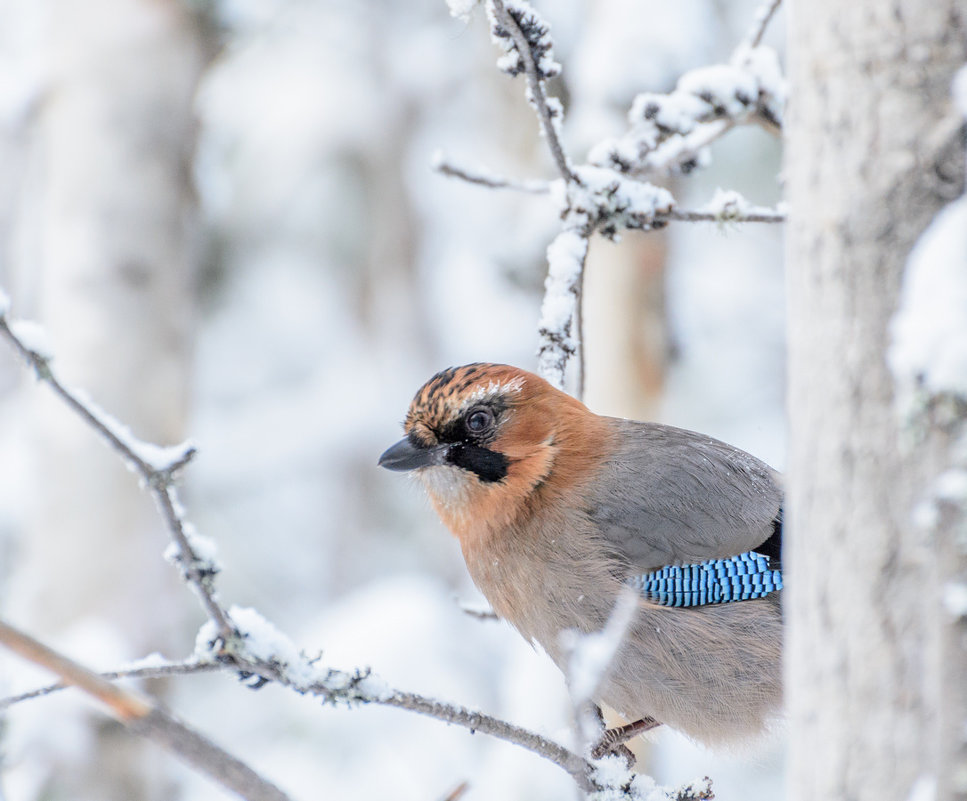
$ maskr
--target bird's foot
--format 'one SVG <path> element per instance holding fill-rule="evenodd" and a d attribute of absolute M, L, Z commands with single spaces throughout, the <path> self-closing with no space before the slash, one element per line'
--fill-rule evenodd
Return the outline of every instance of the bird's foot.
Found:
<path fill-rule="evenodd" d="M 657 727 L 662 723 L 650 717 L 645 717 L 626 725 L 608 729 L 603 732 L 600 739 L 592 748 L 591 755 L 593 759 L 599 759 L 608 754 L 615 754 L 623 757 L 632 765 L 634 761 L 634 756 L 624 743 L 633 737 Z"/>

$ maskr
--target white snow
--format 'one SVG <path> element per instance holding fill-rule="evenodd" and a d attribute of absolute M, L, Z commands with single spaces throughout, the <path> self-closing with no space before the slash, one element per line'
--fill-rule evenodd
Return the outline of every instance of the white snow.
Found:
<path fill-rule="evenodd" d="M 153 652 L 137 659 L 124 662 L 119 669 L 123 671 L 130 671 L 151 668 L 162 667 L 171 664 L 171 661 L 165 657 L 159 652 Z"/>
<path fill-rule="evenodd" d="M 755 77 L 747 71 L 737 66 L 724 64 L 695 69 L 682 76 L 677 85 L 677 91 L 697 96 L 717 109 L 721 109 L 727 117 L 740 118 L 757 99 L 759 87 Z"/>
<path fill-rule="evenodd" d="M 625 759 L 616 755 L 608 755 L 594 762 L 594 769 L 592 773 L 592 780 L 598 785 L 605 789 L 590 796 L 598 801 L 606 801 L 612 798 L 627 798 L 625 794 L 613 795 L 609 790 L 617 791 L 624 785 L 628 784 L 632 778 L 633 774 L 628 768 Z"/>
<path fill-rule="evenodd" d="M 747 214 L 752 205 L 738 192 L 734 190 L 725 190 L 717 188 L 711 200 L 702 210 L 712 213 L 718 218 L 725 220 L 743 216 Z"/>
<path fill-rule="evenodd" d="M 764 104 L 777 120 L 781 121 L 787 97 L 787 83 L 783 74 L 777 52 L 771 47 L 761 45 L 753 49 L 740 48 L 733 57 L 732 63 L 748 72 L 756 81 L 759 94 L 759 102 Z"/>
<path fill-rule="evenodd" d="M 507 13 L 514 12 L 515 17 L 521 21 L 521 28 L 529 42 L 532 54 L 538 56 L 535 65 L 543 78 L 550 78 L 559 74 L 562 66 L 553 59 L 553 42 L 549 33 L 550 27 L 526 0 L 504 0 L 503 5 Z M 498 69 L 513 75 L 523 69 L 523 63 L 512 38 L 507 31 L 498 36 L 496 31 L 503 31 L 503 26 L 498 22 L 493 4 L 489 1 L 486 6 L 491 33 L 491 40 L 505 52 L 497 60 Z M 533 35 L 539 30 L 544 30 L 543 35 L 537 36 Z"/>
<path fill-rule="evenodd" d="M 297 689 L 305 690 L 324 676 L 293 643 L 289 638 L 264 618 L 259 612 L 252 608 L 233 606 L 228 611 L 229 617 L 242 636 L 245 653 L 254 659 L 272 664 L 278 668 Z M 214 622 L 209 620 L 201 628 L 196 636 L 195 655 L 199 660 L 208 661 L 212 659 L 212 645 L 217 639 L 217 631 Z"/>
<path fill-rule="evenodd" d="M 704 206 L 700 210 L 714 215 L 719 222 L 726 222 L 740 220 L 754 214 L 785 214 L 785 210 L 779 207 L 773 208 L 764 207 L 753 204 L 735 190 L 725 190 L 721 188 L 717 188 L 711 200 Z"/>
<path fill-rule="evenodd" d="M 221 572 L 221 566 L 217 557 L 218 550 L 215 542 L 212 538 L 199 534 L 190 522 L 182 522 L 182 529 L 194 556 L 194 568 L 212 574 Z M 163 558 L 172 565 L 180 566 L 183 560 L 180 547 L 177 541 L 171 541 L 164 550 Z"/>
<path fill-rule="evenodd" d="M 647 774 L 634 774 L 627 767 L 624 759 L 615 755 L 610 755 L 594 762 L 594 768 L 591 778 L 600 789 L 592 792 L 587 796 L 590 801 L 674 801 L 684 795 L 696 797 L 709 792 L 710 782 L 707 778 L 694 780 L 678 787 L 660 786 Z"/>
<path fill-rule="evenodd" d="M 588 240 L 577 230 L 565 229 L 551 242 L 547 249 L 548 272 L 545 281 L 545 293 L 542 305 L 539 327 L 550 331 L 563 332 L 570 324 L 574 313 L 577 287 L 587 252 Z"/>
<path fill-rule="evenodd" d="M 161 446 L 141 440 L 132 433 L 129 427 L 99 406 L 84 390 L 70 389 L 71 393 L 99 423 L 115 437 L 138 459 L 152 471 L 161 472 L 176 464 L 182 463 L 196 447 L 190 438 L 179 444 L 171 446 Z M 137 465 L 131 464 L 132 469 L 137 470 Z"/>
<path fill-rule="evenodd" d="M 686 92 L 674 92 L 670 94 L 643 93 L 636 96 L 628 113 L 629 120 L 634 124 L 638 124 L 650 119 L 661 128 L 683 134 L 689 133 L 708 112 L 708 104 L 700 98 Z"/>
<path fill-rule="evenodd" d="M 620 228 L 648 230 L 654 222 L 656 214 L 669 212 L 675 205 L 674 198 L 668 190 L 647 182 L 630 179 L 609 168 L 585 165 L 574 170 L 582 184 L 569 186 L 569 195 L 572 208 L 585 213 L 591 219 L 606 219 L 604 225 L 599 229 L 605 236 L 611 236 Z"/>
<path fill-rule="evenodd" d="M 5 317 L 9 311 L 11 303 L 9 295 L 0 286 L 0 318 Z"/>
<path fill-rule="evenodd" d="M 26 349 L 41 359 L 50 361 L 53 357 L 54 353 L 51 341 L 45 329 L 38 323 L 28 320 L 14 320 L 7 324 L 14 335 Z"/>
<path fill-rule="evenodd" d="M 942 210 L 919 239 L 909 255 L 904 276 L 899 307 L 891 325 L 892 343 L 888 353 L 888 360 L 898 386 L 899 401 L 907 406 L 921 391 L 933 396 L 947 394 L 967 398 L 967 197 L 962 197 Z"/>

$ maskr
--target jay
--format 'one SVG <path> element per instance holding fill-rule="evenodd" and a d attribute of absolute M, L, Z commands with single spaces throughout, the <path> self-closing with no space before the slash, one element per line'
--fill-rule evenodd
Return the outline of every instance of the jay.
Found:
<path fill-rule="evenodd" d="M 459 541 L 471 577 L 496 612 L 564 669 L 567 657 L 559 637 L 564 629 L 587 633 L 601 631 L 622 590 L 630 584 L 639 595 L 637 612 L 600 686 L 601 700 L 627 718 L 636 732 L 664 723 L 705 744 L 737 742 L 762 730 L 781 703 L 781 565 L 782 493 L 778 473 L 750 454 L 708 436 L 670 426 L 600 416 L 536 375 L 508 365 L 473 364 L 436 373 L 415 395 L 404 421 L 405 437 L 382 454 L 378 464 L 391 470 L 412 472 L 423 482 L 435 511 Z"/>

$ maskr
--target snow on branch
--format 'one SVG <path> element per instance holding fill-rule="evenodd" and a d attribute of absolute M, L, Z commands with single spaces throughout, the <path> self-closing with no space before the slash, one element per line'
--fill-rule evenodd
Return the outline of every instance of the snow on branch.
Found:
<path fill-rule="evenodd" d="M 742 45 L 736 50 L 728 64 L 709 66 L 687 72 L 679 80 L 675 90 L 668 94 L 642 93 L 635 98 L 628 113 L 630 129 L 623 136 L 604 140 L 593 147 L 588 155 L 589 162 L 637 177 L 649 177 L 688 172 L 709 162 L 707 146 L 737 125 L 756 122 L 776 130 L 781 127 L 785 102 L 786 88 L 775 50 L 761 45 L 753 47 Z"/>
<path fill-rule="evenodd" d="M 496 66 L 510 76 L 525 75 L 528 101 L 537 113 L 547 146 L 562 178 L 554 182 L 514 181 L 486 171 L 457 166 L 438 153 L 432 167 L 442 174 L 494 189 L 513 189 L 535 194 L 549 194 L 561 207 L 562 230 L 547 249 L 548 269 L 540 317 L 538 358 L 541 375 L 561 389 L 570 358 L 578 356 L 577 396 L 583 394 L 581 299 L 584 267 L 591 236 L 596 232 L 614 240 L 622 230 L 654 230 L 672 221 L 747 222 L 784 222 L 785 212 L 755 206 L 734 193 L 721 193 L 703 210 L 679 210 L 671 194 L 644 179 L 688 172 L 709 162 L 708 146 L 737 125 L 756 122 L 775 130 L 781 126 L 786 90 L 776 53 L 760 42 L 781 0 L 765 0 L 745 40 L 736 48 L 729 63 L 692 70 L 681 77 L 675 90 L 668 94 L 646 93 L 637 96 L 629 113 L 630 129 L 625 135 L 600 142 L 588 153 L 588 164 L 575 167 L 562 146 L 560 132 L 564 110 L 559 100 L 546 94 L 546 80 L 560 74 L 561 66 L 554 58 L 549 24 L 524 0 L 486 0 L 486 7 L 492 39 L 502 52 Z M 466 19 L 475 4 L 472 0 L 447 0 L 452 14 Z"/>
<path fill-rule="evenodd" d="M 560 140 L 560 127 L 563 121 L 563 107 L 558 99 L 547 95 L 544 80 L 559 75 L 561 67 L 552 57 L 552 44 L 549 34 L 549 27 L 525 0 L 487 0 L 486 9 L 491 25 L 491 37 L 504 52 L 497 64 L 498 69 L 512 76 L 524 73 L 528 84 L 527 100 L 537 112 L 543 134 L 560 173 L 568 182 L 575 179 Z"/>
<path fill-rule="evenodd" d="M 124 426 L 93 405 L 82 393 L 66 388 L 51 369 L 52 353 L 39 326 L 8 320 L 10 301 L 0 288 L 0 334 L 40 377 L 82 420 L 108 442 L 142 479 L 143 486 L 153 495 L 174 542 L 164 556 L 179 568 L 209 614 L 197 636 L 193 657 L 179 664 L 148 659 L 145 664 L 98 674 L 45 647 L 27 635 L 0 622 L 0 642 L 59 675 L 63 682 L 0 699 L 0 709 L 74 685 L 102 702 L 132 730 L 158 742 L 216 781 L 254 801 L 284 801 L 287 797 L 279 789 L 190 728 L 171 717 L 150 700 L 111 683 L 114 679 L 182 675 L 218 669 L 237 673 L 254 690 L 271 681 L 298 693 L 314 696 L 329 704 L 378 704 L 415 712 L 474 731 L 486 733 L 535 753 L 566 770 L 590 797 L 619 801 L 698 801 L 706 796 L 683 789 L 652 788 L 647 796 L 640 793 L 644 777 L 626 781 L 624 775 L 608 769 L 608 762 L 588 760 L 544 736 L 475 710 L 392 688 L 367 668 L 345 671 L 322 665 L 319 657 L 310 657 L 255 610 L 237 607 L 226 610 L 217 599 L 213 582 L 219 570 L 213 542 L 195 533 L 175 495 L 172 474 L 186 464 L 195 448 L 155 449 L 135 440 Z"/>

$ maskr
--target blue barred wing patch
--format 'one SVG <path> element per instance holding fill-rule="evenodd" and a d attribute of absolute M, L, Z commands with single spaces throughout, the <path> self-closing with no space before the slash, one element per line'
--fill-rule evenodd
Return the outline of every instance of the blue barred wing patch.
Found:
<path fill-rule="evenodd" d="M 752 551 L 728 558 L 709 560 L 701 563 L 677 566 L 667 566 L 647 574 L 633 577 L 627 580 L 628 584 L 640 591 L 642 595 L 661 605 L 677 607 L 688 607 L 761 598 L 782 589 L 782 570 L 771 568 L 769 557 Z"/>

